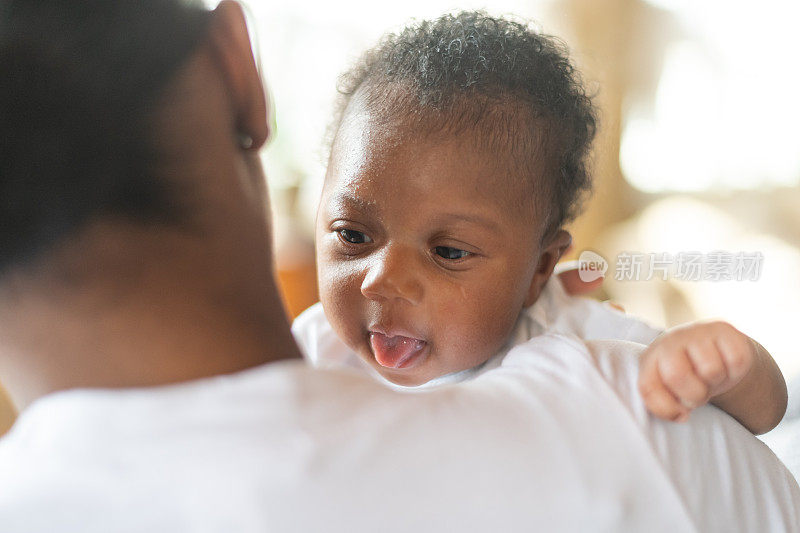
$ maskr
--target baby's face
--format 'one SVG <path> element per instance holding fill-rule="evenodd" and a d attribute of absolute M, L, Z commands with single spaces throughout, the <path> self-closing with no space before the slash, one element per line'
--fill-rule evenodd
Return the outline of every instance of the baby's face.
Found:
<path fill-rule="evenodd" d="M 343 341 L 388 380 L 401 385 L 419 385 L 439 376 L 471 368 L 487 360 L 502 347 L 524 305 L 529 304 L 530 290 L 539 255 L 540 224 L 520 196 L 531 190 L 509 176 L 497 155 L 476 148 L 477 144 L 468 137 L 415 137 L 407 127 L 377 127 L 368 116 L 345 117 L 334 146 L 317 218 L 317 253 L 320 296 L 328 320 Z"/>

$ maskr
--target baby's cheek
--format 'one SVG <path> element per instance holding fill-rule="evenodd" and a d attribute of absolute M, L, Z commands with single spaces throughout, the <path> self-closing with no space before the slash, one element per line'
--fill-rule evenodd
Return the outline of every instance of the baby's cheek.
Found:
<path fill-rule="evenodd" d="M 444 343 L 449 354 L 450 364 L 459 366 L 463 369 L 470 368 L 484 362 L 490 358 L 502 347 L 516 320 L 516 315 L 510 308 L 512 304 L 489 298 L 475 300 L 462 300 L 443 306 L 439 314 L 442 319 L 440 329 L 444 334 Z"/>
<path fill-rule="evenodd" d="M 362 330 L 360 279 L 357 272 L 352 269 L 344 268 L 340 265 L 332 266 L 321 265 L 319 276 L 320 299 L 328 319 L 336 334 L 352 347 L 354 342 L 360 340 Z"/>
<path fill-rule="evenodd" d="M 363 274 L 358 267 L 357 262 L 339 261 L 333 261 L 324 259 L 320 259 L 318 265 L 318 280 L 321 299 L 334 300 L 338 301 L 345 300 L 360 296 L 360 288 Z M 324 301 L 322 305 L 327 305 Z"/>

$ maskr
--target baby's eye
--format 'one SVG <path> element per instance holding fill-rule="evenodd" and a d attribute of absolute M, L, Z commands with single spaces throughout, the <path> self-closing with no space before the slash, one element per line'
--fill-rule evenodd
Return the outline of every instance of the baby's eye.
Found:
<path fill-rule="evenodd" d="M 364 233 L 358 231 L 347 229 L 341 229 L 337 231 L 341 239 L 348 243 L 353 244 L 361 244 L 368 243 L 372 242 L 372 239 Z"/>
<path fill-rule="evenodd" d="M 470 252 L 463 250 L 451 247 L 443 246 L 438 246 L 434 248 L 434 252 L 441 257 L 450 260 L 456 260 L 464 258 L 470 255 Z"/>

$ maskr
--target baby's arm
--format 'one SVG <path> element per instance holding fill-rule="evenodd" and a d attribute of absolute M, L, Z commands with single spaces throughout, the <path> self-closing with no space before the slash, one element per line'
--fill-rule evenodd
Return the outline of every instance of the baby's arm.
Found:
<path fill-rule="evenodd" d="M 764 433 L 775 427 L 784 415 L 787 404 L 787 390 L 784 378 L 772 357 L 761 345 L 725 322 L 691 323 L 669 330 L 654 341 L 643 354 L 640 365 L 639 388 L 648 409 L 658 417 L 676 421 L 685 421 L 693 409 L 710 402 L 730 414 L 754 434 Z"/>

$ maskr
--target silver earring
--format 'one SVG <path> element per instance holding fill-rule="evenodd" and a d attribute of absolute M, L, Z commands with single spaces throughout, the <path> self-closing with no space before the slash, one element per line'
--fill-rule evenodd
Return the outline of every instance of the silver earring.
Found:
<path fill-rule="evenodd" d="M 248 135 L 241 132 L 237 134 L 237 139 L 239 147 L 244 150 L 248 150 L 253 147 L 254 142 L 252 138 Z"/>

